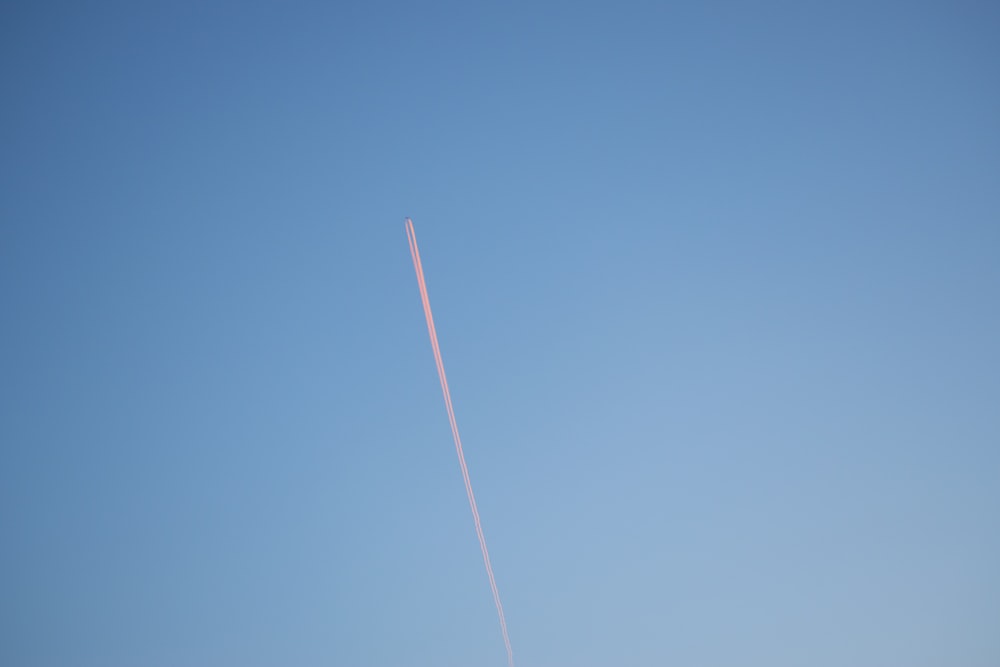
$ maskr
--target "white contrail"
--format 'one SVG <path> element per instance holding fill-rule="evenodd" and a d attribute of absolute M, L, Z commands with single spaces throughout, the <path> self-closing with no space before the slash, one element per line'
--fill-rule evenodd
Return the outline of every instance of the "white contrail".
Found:
<path fill-rule="evenodd" d="M 437 337 L 427 291 L 413 224 L 411 218 L 406 218 L 406 229 L 421 296 L 426 321 L 449 420 L 462 474 L 474 521 L 476 532 L 481 549 L 492 593 L 497 610 L 504 642 L 506 648 L 509 667 L 513 667 L 512 651 L 504 614 L 481 524 L 480 518 L 469 475 L 458 430 Z"/>

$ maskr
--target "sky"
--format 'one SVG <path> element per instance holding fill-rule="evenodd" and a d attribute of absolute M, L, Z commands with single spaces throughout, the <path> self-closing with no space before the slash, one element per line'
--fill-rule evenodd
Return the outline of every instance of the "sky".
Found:
<path fill-rule="evenodd" d="M 363 3 L 5 2 L 0 13 L 0 664 L 24 667 L 218 666 L 502 667 L 506 656 L 455 453 L 402 222 L 413 217 L 459 427 L 518 667 L 1000 665 L 1000 12 L 992 2 L 651 2 Z"/>

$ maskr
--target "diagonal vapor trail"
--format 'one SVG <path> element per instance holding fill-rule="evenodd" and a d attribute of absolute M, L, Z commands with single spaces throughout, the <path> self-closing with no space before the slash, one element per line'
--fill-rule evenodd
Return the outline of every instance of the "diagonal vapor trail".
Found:
<path fill-rule="evenodd" d="M 493 597 L 496 606 L 508 660 L 508 667 L 513 667 L 512 651 L 503 609 L 495 579 L 466 462 L 453 408 L 430 305 L 413 224 L 411 218 L 406 218 L 406 228 L 411 254 L 415 269 L 432 348 L 442 389 L 446 409 L 473 518 Z"/>

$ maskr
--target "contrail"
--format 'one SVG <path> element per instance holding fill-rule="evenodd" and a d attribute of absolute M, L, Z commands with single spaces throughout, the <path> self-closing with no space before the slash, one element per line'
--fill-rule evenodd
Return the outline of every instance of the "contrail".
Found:
<path fill-rule="evenodd" d="M 508 660 L 508 666 L 513 667 L 512 651 L 503 610 L 484 536 L 456 421 L 434 324 L 413 224 L 411 218 L 406 218 L 406 230 L 421 296 L 426 321 L 452 433 L 466 490 L 494 601 L 496 606 Z"/>

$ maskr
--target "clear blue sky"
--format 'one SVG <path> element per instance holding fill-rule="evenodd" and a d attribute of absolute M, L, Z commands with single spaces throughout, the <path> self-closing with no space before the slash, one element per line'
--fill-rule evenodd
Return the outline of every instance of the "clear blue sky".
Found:
<path fill-rule="evenodd" d="M 989 2 L 737 3 L 4 3 L 0 23 L 0 663 L 14 667 L 218 666 L 501 667 L 506 659 L 445 416 L 404 233 L 404 215 L 415 220 L 451 388 L 519 667 L 814 666 L 955 665 L 1000 665 L 1000 14 Z"/>

